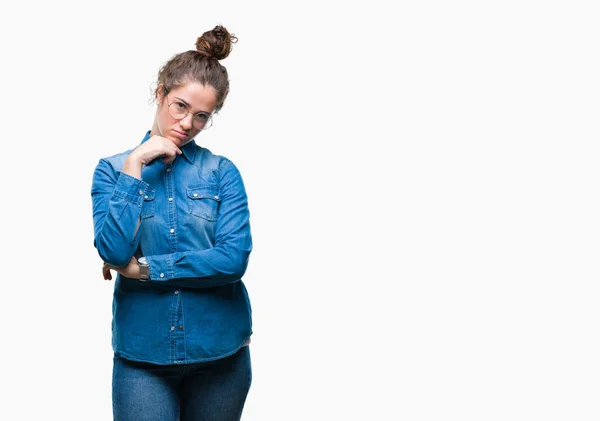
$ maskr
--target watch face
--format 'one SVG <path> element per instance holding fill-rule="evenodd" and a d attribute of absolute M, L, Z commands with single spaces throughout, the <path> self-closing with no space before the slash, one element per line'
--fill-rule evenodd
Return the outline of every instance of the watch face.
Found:
<path fill-rule="evenodd" d="M 138 263 L 140 264 L 147 265 L 147 262 L 145 257 L 141 257 L 138 259 Z"/>

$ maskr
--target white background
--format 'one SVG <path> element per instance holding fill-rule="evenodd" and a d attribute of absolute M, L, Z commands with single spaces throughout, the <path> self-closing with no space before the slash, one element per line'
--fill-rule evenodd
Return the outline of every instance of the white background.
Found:
<path fill-rule="evenodd" d="M 94 249 L 90 190 L 93 171 L 98 159 L 136 146 L 152 123 L 154 108 L 148 102 L 158 68 L 174 54 L 193 48 L 197 36 L 220 23 L 240 38 L 230 57 L 222 62 L 230 72 L 231 93 L 212 130 L 198 136 L 198 143 L 231 159 L 242 172 L 250 201 L 254 249 L 245 279 L 254 310 L 253 362 L 254 378 L 242 420 L 599 420 L 600 414 L 599 272 L 598 119 L 600 108 L 599 14 L 592 1 L 493 1 L 349 2 L 333 1 L 175 2 L 23 2 L 2 5 L 0 32 L 1 40 L 2 244 L 2 397 L 0 420 L 112 420 L 110 324 L 113 283 L 102 280 L 100 259 Z"/>

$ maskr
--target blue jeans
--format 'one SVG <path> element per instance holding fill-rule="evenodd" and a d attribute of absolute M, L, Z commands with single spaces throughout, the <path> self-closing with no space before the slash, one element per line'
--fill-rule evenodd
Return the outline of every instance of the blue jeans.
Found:
<path fill-rule="evenodd" d="M 114 421 L 229 421 L 240 420 L 243 408 L 252 380 L 251 364 L 249 346 L 245 346 L 231 356 L 210 362 L 172 365 L 158 365 L 127 360 L 116 355 L 114 356 L 112 389 Z"/>

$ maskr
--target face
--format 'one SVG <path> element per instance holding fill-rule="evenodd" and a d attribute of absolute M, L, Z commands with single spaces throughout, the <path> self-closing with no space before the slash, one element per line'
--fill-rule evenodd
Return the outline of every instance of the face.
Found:
<path fill-rule="evenodd" d="M 193 139 L 201 130 L 194 127 L 193 118 L 201 118 L 205 113 L 212 114 L 216 106 L 216 90 L 211 86 L 205 86 L 197 82 L 189 82 L 181 86 L 170 91 L 166 96 L 162 94 L 162 87 L 159 86 L 157 99 L 158 105 L 154 123 L 151 131 L 151 135 L 158 135 L 169 139 L 175 143 L 178 147 L 181 147 Z M 189 111 L 182 119 L 176 119 L 171 115 L 177 111 L 184 112 Z M 168 111 L 171 106 L 171 112 Z"/>

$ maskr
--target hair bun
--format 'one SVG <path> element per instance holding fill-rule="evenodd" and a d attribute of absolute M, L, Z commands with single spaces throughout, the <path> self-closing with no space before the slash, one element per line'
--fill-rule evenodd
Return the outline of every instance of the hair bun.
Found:
<path fill-rule="evenodd" d="M 201 36 L 197 38 L 196 45 L 197 52 L 208 57 L 210 57 L 221 60 L 227 57 L 230 53 L 232 49 L 232 44 L 237 42 L 237 38 L 234 34 L 230 34 L 225 27 L 217 25 L 213 30 L 204 32 Z"/>

